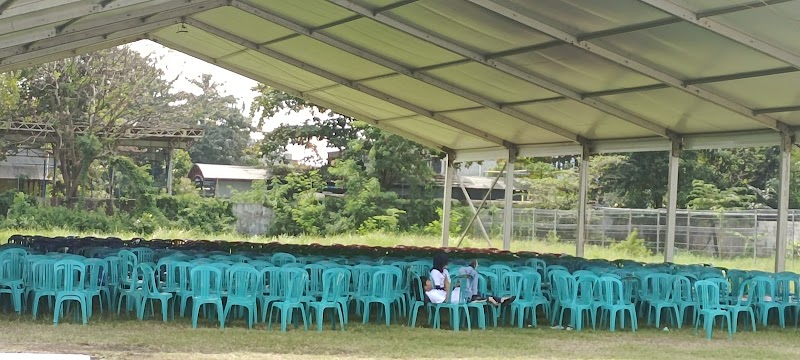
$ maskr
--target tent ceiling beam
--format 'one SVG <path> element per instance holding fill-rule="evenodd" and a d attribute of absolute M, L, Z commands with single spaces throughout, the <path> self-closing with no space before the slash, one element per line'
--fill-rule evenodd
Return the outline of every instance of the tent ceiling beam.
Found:
<path fill-rule="evenodd" d="M 210 25 L 194 19 L 187 19 L 184 23 L 236 44 L 255 51 L 328 80 L 369 95 L 396 106 L 465 132 L 480 138 L 505 147 L 514 147 L 511 142 L 484 131 L 464 124 L 437 113 L 366 86 L 354 83 L 350 80 L 286 55 Z"/>
<path fill-rule="evenodd" d="M 557 93 L 638 126 L 662 137 L 669 138 L 675 135 L 673 131 L 651 121 L 596 99 L 582 97 L 579 93 L 564 86 L 496 60 L 488 59 L 483 55 L 430 33 L 421 30 L 398 20 L 382 14 L 375 14 L 369 9 L 353 2 L 348 0 L 327 0 L 330 2 L 346 9 L 362 15 L 384 25 L 418 38 L 476 62 L 503 72 L 553 92 Z"/>
<path fill-rule="evenodd" d="M 233 1 L 232 6 L 249 13 L 298 33 L 314 39 L 337 49 L 354 55 L 366 60 L 387 68 L 401 75 L 415 79 L 438 88 L 454 95 L 464 98 L 488 108 L 495 110 L 531 125 L 556 134 L 570 141 L 578 143 L 586 142 L 583 137 L 564 128 L 556 126 L 539 118 L 523 113 L 513 108 L 505 107 L 498 103 L 480 95 L 466 90 L 447 82 L 421 72 L 417 72 L 389 59 L 359 48 L 353 45 L 319 32 L 315 32 L 302 26 L 241 1 Z"/>
<path fill-rule="evenodd" d="M 285 92 L 296 97 L 301 98 L 339 113 L 351 116 L 359 120 L 376 126 L 385 130 L 414 141 L 429 148 L 439 150 L 446 153 L 455 153 L 452 149 L 421 137 L 353 110 L 326 101 L 295 89 L 291 87 L 274 81 L 226 62 L 215 59 L 185 47 L 153 36 L 148 36 L 150 40 L 156 42 L 174 50 L 178 51 L 207 62 L 255 80 Z"/>
<path fill-rule="evenodd" d="M 701 17 L 696 13 L 679 5 L 667 0 L 638 0 L 666 13 L 670 14 L 678 18 L 691 23 L 729 39 L 756 50 L 773 58 L 782 61 L 795 67 L 800 68 L 800 56 L 756 38 L 741 31 L 733 27 L 725 25 L 708 17 Z"/>
<path fill-rule="evenodd" d="M 575 36 L 555 27 L 546 24 L 538 20 L 508 8 L 491 0 L 467 0 L 467 1 L 557 39 L 627 68 L 677 89 L 712 103 L 761 123 L 772 129 L 780 131 L 789 128 L 789 125 L 763 114 L 757 114 L 751 109 L 744 105 L 731 100 L 723 96 L 694 85 L 687 84 L 682 80 L 659 70 L 605 48 L 598 44 L 580 40 Z"/>

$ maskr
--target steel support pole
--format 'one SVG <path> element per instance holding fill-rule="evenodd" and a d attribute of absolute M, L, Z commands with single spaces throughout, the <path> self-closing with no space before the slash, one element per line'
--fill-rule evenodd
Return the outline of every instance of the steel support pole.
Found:
<path fill-rule="evenodd" d="M 465 199 L 473 214 L 473 218 L 470 222 L 470 225 L 465 228 L 457 246 L 458 247 L 466 234 L 470 230 L 470 226 L 474 223 L 474 219 L 479 219 L 479 212 L 474 205 L 472 200 L 467 190 L 462 181 L 460 176 L 456 172 L 455 177 L 459 184 L 461 190 L 465 197 Z M 489 236 L 481 220 L 476 222 L 482 235 L 486 240 L 490 248 L 493 247 Z M 493 190 L 490 189 L 488 193 L 489 193 Z M 481 205 L 484 203 L 482 201 Z"/>
<path fill-rule="evenodd" d="M 576 257 L 584 257 L 587 220 L 587 204 L 588 200 L 589 174 L 590 150 L 588 145 L 584 144 L 582 148 L 580 167 L 580 177 L 578 205 L 577 240 L 576 238 Z"/>
<path fill-rule="evenodd" d="M 504 200 L 504 215 L 503 238 L 503 250 L 510 250 L 513 231 L 513 203 L 514 181 L 514 163 L 516 156 L 514 150 L 509 150 L 506 167 L 505 189 Z"/>
<path fill-rule="evenodd" d="M 167 154 L 167 175 L 166 184 L 168 195 L 172 196 L 173 192 L 173 149 L 169 147 Z"/>
<path fill-rule="evenodd" d="M 788 215 L 789 193 L 791 170 L 791 148 L 794 141 L 794 134 L 784 131 L 781 135 L 781 142 L 780 149 L 781 153 L 779 173 L 779 180 L 778 205 L 775 260 L 775 273 L 785 271 L 786 254 L 788 230 Z"/>
<path fill-rule="evenodd" d="M 449 154 L 446 158 L 446 166 L 443 193 L 443 212 L 441 224 L 442 224 L 442 247 L 448 247 L 449 245 L 452 199 L 452 188 L 455 171 L 453 165 L 453 158 Z"/>
<path fill-rule="evenodd" d="M 678 185 L 680 155 L 682 150 L 682 139 L 672 139 L 672 144 L 669 156 L 668 189 L 667 218 L 667 237 L 664 252 L 665 262 L 673 262 L 674 258 L 674 251 L 676 232 L 676 216 Z"/>

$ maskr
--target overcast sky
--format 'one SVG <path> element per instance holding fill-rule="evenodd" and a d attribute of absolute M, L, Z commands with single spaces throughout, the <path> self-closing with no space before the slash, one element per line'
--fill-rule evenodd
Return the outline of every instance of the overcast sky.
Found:
<path fill-rule="evenodd" d="M 167 78 L 172 79 L 179 75 L 179 80 L 175 84 L 176 90 L 198 93 L 200 89 L 190 83 L 187 79 L 197 79 L 203 74 L 210 74 L 215 82 L 222 84 L 221 88 L 224 94 L 231 95 L 237 98 L 246 108 L 245 115 L 249 115 L 249 108 L 252 101 L 257 94 L 253 89 L 258 83 L 250 79 L 214 65 L 162 46 L 147 39 L 130 44 L 131 48 L 143 54 L 153 54 L 162 58 L 159 62 Z M 287 115 L 281 113 L 268 121 L 264 130 L 271 130 L 281 124 L 299 124 L 311 116 L 307 112 Z M 291 146 L 289 151 L 294 159 L 298 160 L 314 154 L 310 151 L 298 146 Z M 324 142 L 317 145 L 323 150 Z M 260 134 L 253 134 L 254 138 L 260 138 Z"/>

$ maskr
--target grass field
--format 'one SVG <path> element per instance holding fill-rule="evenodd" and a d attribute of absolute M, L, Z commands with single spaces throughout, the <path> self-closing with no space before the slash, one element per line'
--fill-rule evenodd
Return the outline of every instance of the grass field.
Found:
<path fill-rule="evenodd" d="M 327 328 L 321 335 L 315 331 L 266 331 L 262 324 L 249 332 L 241 321 L 229 325 L 224 331 L 206 323 L 196 330 L 191 329 L 190 322 L 180 319 L 165 324 L 154 320 L 136 321 L 105 316 L 92 318 L 88 326 L 63 323 L 56 327 L 52 326 L 52 315 L 45 314 L 36 321 L 26 314 L 20 317 L 0 314 L 0 352 L 23 352 L 83 353 L 102 359 L 298 359 L 380 359 L 391 358 L 446 359 L 480 358 L 485 359 L 533 358 L 538 359 L 728 359 L 750 358 L 795 359 L 800 353 L 799 331 L 792 327 L 782 330 L 775 328 L 759 329 L 757 333 L 738 332 L 732 341 L 726 340 L 726 332 L 715 328 L 715 339 L 710 342 L 690 329 L 664 331 L 640 324 L 641 328 L 635 334 L 628 331 L 612 333 L 606 330 L 576 332 L 550 329 L 546 326 L 520 329 L 504 327 L 482 331 L 459 332 L 402 326 L 360 325 L 354 318 L 344 333 Z M 437 246 L 441 241 L 435 237 L 377 234 L 360 236 L 263 238 L 229 234 L 212 236 L 200 233 L 180 231 L 159 231 L 150 238 L 241 240 L 259 242 L 278 241 L 288 243 L 395 245 Z M 676 263 L 708 263 L 731 268 L 772 270 L 774 259 L 716 259 L 683 253 L 676 256 Z M 573 244 L 518 241 L 512 244 L 512 250 L 530 250 L 540 252 L 574 254 Z M 111 234 L 92 234 L 53 229 L 48 231 L 38 230 L 0 230 L 0 240 L 18 233 L 50 236 L 71 235 L 107 236 Z M 628 258 L 608 248 L 586 246 L 587 258 Z M 660 255 L 635 258 L 640 261 L 657 262 L 664 260 Z M 464 246 L 486 247 L 485 241 L 466 240 Z M 787 270 L 800 271 L 800 264 L 787 260 Z M 136 234 L 112 234 L 121 238 L 135 238 Z"/>
<path fill-rule="evenodd" d="M 210 323 L 200 324 L 208 327 L 192 330 L 189 321 L 179 319 L 165 324 L 155 320 L 118 320 L 93 318 L 88 326 L 63 323 L 54 328 L 47 317 L 34 321 L 25 316 L 21 319 L 7 315 L 0 318 L 0 350 L 7 351 L 82 353 L 105 359 L 342 359 L 386 359 L 390 358 L 443 359 L 479 358 L 484 359 L 532 358 L 539 359 L 638 359 L 796 359 L 800 349 L 797 339 L 800 334 L 796 329 L 759 329 L 756 333 L 738 332 L 732 341 L 727 340 L 726 332 L 716 329 L 712 341 L 687 329 L 666 332 L 645 327 L 634 333 L 628 331 L 586 330 L 581 332 L 550 329 L 546 327 L 518 329 L 504 328 L 456 332 L 394 325 L 390 326 L 351 324 L 344 332 L 334 331 L 327 327 L 321 334 L 315 331 L 266 331 L 263 325 L 248 331 L 242 322 L 233 323 L 223 330 L 212 328 Z"/>

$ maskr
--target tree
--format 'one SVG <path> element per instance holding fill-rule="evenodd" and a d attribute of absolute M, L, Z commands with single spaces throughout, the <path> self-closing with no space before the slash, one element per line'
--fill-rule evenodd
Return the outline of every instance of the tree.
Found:
<path fill-rule="evenodd" d="M 243 114 L 241 109 L 237 107 L 237 99 L 231 95 L 223 96 L 219 90 L 219 83 L 213 82 L 211 75 L 205 74 L 198 79 L 190 81 L 202 91 L 199 95 L 188 93 L 181 94 L 181 99 L 185 100 L 191 121 L 205 129 L 204 136 L 193 144 L 189 151 L 192 161 L 196 163 L 204 163 L 230 165 L 238 165 L 253 164 L 253 160 L 246 156 L 252 130 L 250 122 Z"/>
<path fill-rule="evenodd" d="M 63 179 L 64 196 L 68 199 L 76 198 L 87 179 L 87 173 L 92 163 L 98 159 L 108 159 L 115 153 L 121 139 L 135 137 L 129 130 L 136 128 L 160 128 L 181 126 L 181 107 L 171 105 L 177 98 L 170 93 L 172 82 L 163 78 L 163 72 L 154 66 L 157 59 L 150 56 L 143 56 L 127 47 L 119 47 L 65 59 L 21 70 L 15 73 L 19 95 L 17 105 L 1 113 L 3 120 L 49 125 L 56 129 L 54 133 L 38 138 L 24 140 L 30 145 L 49 147 L 58 161 L 59 171 Z"/>

